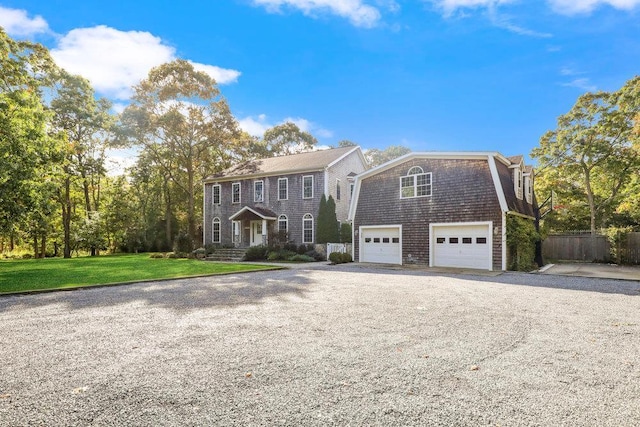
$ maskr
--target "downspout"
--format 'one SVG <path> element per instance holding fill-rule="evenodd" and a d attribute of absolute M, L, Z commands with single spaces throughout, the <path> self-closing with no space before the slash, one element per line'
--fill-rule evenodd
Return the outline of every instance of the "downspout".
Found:
<path fill-rule="evenodd" d="M 502 271 L 507 271 L 507 232 L 506 219 L 508 212 L 502 212 L 502 231 L 501 236 L 502 242 L 501 246 L 502 250 L 502 257 L 501 255 L 502 260 L 501 267 Z"/>

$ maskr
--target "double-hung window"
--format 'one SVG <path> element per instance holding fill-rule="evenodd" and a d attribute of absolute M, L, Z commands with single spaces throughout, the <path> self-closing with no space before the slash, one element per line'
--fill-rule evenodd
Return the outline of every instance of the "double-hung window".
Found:
<path fill-rule="evenodd" d="M 303 243 L 313 243 L 314 234 L 313 223 L 313 216 L 308 213 L 303 216 Z"/>
<path fill-rule="evenodd" d="M 217 217 L 213 219 L 212 226 L 212 242 L 215 243 L 220 243 L 221 239 L 220 229 L 221 223 L 220 218 Z"/>
<path fill-rule="evenodd" d="M 239 204 L 241 201 L 241 183 L 237 182 L 238 183 L 232 183 L 232 203 L 235 204 Z"/>
<path fill-rule="evenodd" d="M 338 178 L 336 181 L 336 200 L 340 200 L 341 196 L 341 190 L 340 181 Z"/>
<path fill-rule="evenodd" d="M 221 186 L 218 184 L 212 186 L 212 204 L 215 205 L 220 205 L 221 203 Z"/>
<path fill-rule="evenodd" d="M 288 178 L 279 178 L 278 181 L 278 200 L 287 200 L 288 198 Z"/>
<path fill-rule="evenodd" d="M 286 215 L 280 215 L 278 218 L 278 231 L 284 233 L 288 232 L 288 219 Z"/>
<path fill-rule="evenodd" d="M 425 173 L 421 167 L 415 166 L 410 169 L 406 176 L 400 177 L 400 198 L 410 198 L 431 196 L 432 192 L 432 177 L 431 173 Z"/>
<path fill-rule="evenodd" d="M 304 199 L 308 199 L 313 198 L 313 178 L 312 174 L 307 176 L 303 176 L 303 197 Z"/>
<path fill-rule="evenodd" d="M 261 181 L 254 181 L 254 202 L 264 202 L 264 181 L 260 180 Z"/>

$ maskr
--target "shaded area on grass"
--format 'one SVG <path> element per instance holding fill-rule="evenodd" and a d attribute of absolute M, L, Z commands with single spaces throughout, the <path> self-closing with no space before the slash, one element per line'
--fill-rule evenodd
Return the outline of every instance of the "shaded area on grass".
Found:
<path fill-rule="evenodd" d="M 180 278 L 192 276 L 215 274 L 225 274 L 250 271 L 256 271 L 273 268 L 269 266 L 242 264 L 205 262 L 189 259 L 160 259 L 150 258 L 148 254 L 136 254 L 134 255 L 121 255 L 64 259 L 60 258 L 44 259 L 0 261 L 0 293 L 63 288 L 72 288 L 92 285 L 173 278 Z"/>
<path fill-rule="evenodd" d="M 97 307 L 105 308 L 142 302 L 146 305 L 169 309 L 178 312 L 188 312 L 205 308 L 245 306 L 258 304 L 267 298 L 304 297 L 309 290 L 308 286 L 312 283 L 305 273 L 297 273 L 292 275 L 290 270 L 281 270 L 277 271 L 266 271 L 244 276 L 240 285 L 238 276 L 233 274 L 222 276 L 179 279 L 169 281 L 132 284 L 127 286 L 92 288 L 82 288 L 69 292 L 62 292 L 28 295 L 8 295 L 0 298 L 0 312 L 30 308 L 35 308 L 59 304 L 70 310 L 80 310 Z"/>

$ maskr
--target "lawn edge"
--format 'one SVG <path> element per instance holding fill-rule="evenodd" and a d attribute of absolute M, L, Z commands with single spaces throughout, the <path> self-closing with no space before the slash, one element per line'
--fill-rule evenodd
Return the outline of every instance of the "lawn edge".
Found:
<path fill-rule="evenodd" d="M 246 271 L 226 272 L 202 274 L 176 277 L 168 278 L 148 279 L 130 281 L 95 284 L 83 285 L 71 287 L 65 287 L 17 291 L 5 292 L 0 292 L 0 297 L 37 294 L 66 291 L 74 291 L 86 289 L 91 289 L 103 287 L 108 287 L 130 285 L 135 284 L 157 282 L 195 278 L 210 277 L 237 274 L 244 274 L 288 269 L 287 267 L 279 266 L 272 266 L 261 264 L 265 266 L 265 268 L 258 270 Z"/>

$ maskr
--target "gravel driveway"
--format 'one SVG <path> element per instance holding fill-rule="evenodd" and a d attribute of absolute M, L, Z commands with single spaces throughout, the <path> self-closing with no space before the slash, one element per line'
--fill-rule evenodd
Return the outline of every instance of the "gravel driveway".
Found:
<path fill-rule="evenodd" d="M 257 273 L 0 298 L 0 426 L 60 426 L 341 425 L 499 425 L 640 426 L 640 282 L 508 273 L 493 277 L 373 268 L 354 265 Z"/>

